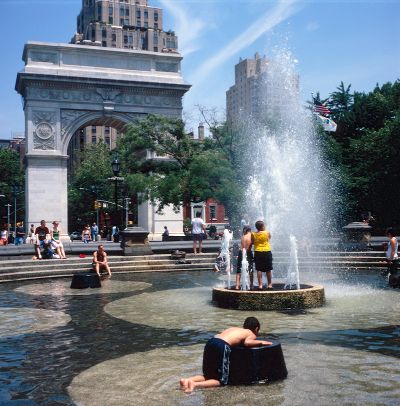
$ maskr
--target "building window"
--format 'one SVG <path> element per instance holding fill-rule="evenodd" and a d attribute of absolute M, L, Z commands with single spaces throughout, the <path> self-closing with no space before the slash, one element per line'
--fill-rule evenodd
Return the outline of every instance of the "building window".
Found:
<path fill-rule="evenodd" d="M 116 39 L 116 34 L 114 33 L 112 33 L 112 41 L 114 41 L 115 43 Z"/>
<path fill-rule="evenodd" d="M 107 32 L 104 28 L 102 31 L 102 38 L 107 38 Z"/>
<path fill-rule="evenodd" d="M 92 135 L 92 144 L 96 144 L 97 143 L 97 139 L 96 135 Z"/>
<path fill-rule="evenodd" d="M 128 36 L 126 35 L 124 35 L 124 44 L 128 44 Z"/>
<path fill-rule="evenodd" d="M 109 24 L 113 24 L 113 17 L 109 17 L 108 22 Z"/>
<path fill-rule="evenodd" d="M 102 13 L 101 12 L 102 8 L 100 3 L 98 3 L 97 8 L 97 16 L 98 20 L 101 20 L 102 15 L 101 15 Z"/>
<path fill-rule="evenodd" d="M 105 139 L 105 141 L 106 145 L 110 147 L 111 145 L 110 144 L 110 140 L 111 142 L 110 136 L 106 136 Z"/>
<path fill-rule="evenodd" d="M 146 20 L 144 23 L 144 27 L 147 28 L 148 28 L 148 23 Z"/>
<path fill-rule="evenodd" d="M 158 47 L 155 46 L 153 49 L 154 52 L 158 52 Z"/>
<path fill-rule="evenodd" d="M 92 126 L 91 132 L 94 133 L 96 133 L 97 127 L 96 126 Z"/>
<path fill-rule="evenodd" d="M 106 126 L 105 129 L 105 134 L 109 134 L 110 132 L 110 127 Z"/>
<path fill-rule="evenodd" d="M 113 6 L 109 6 L 109 16 L 113 16 Z"/>
<path fill-rule="evenodd" d="M 102 47 L 107 47 L 107 42 L 106 41 L 102 41 Z"/>
<path fill-rule="evenodd" d="M 92 39 L 93 40 L 95 40 L 95 29 L 92 29 L 91 33 Z"/>
<path fill-rule="evenodd" d="M 158 23 L 154 23 L 154 29 L 158 29 Z"/>
<path fill-rule="evenodd" d="M 154 33 L 153 37 L 153 41 L 156 46 L 158 43 L 158 34 L 156 33 Z"/>
<path fill-rule="evenodd" d="M 210 207 L 210 220 L 216 220 L 217 218 L 217 205 L 213 204 L 211 204 Z"/>
<path fill-rule="evenodd" d="M 144 18 L 147 19 L 148 17 L 148 12 L 146 9 L 144 12 Z"/>
<path fill-rule="evenodd" d="M 158 12 L 155 12 L 154 15 L 154 21 L 158 21 Z"/>
<path fill-rule="evenodd" d="M 141 17 L 141 12 L 142 11 L 138 10 L 136 12 L 136 16 L 139 20 Z"/>
<path fill-rule="evenodd" d="M 129 16 L 130 15 L 129 10 L 129 8 L 126 8 L 125 11 L 125 16 Z"/>
<path fill-rule="evenodd" d="M 139 20 L 137 20 L 136 24 L 137 26 L 141 26 L 141 21 Z"/>

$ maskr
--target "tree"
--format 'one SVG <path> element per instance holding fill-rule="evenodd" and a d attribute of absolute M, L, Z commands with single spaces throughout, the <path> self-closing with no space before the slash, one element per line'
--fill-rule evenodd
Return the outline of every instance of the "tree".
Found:
<path fill-rule="evenodd" d="M 93 222 L 94 218 L 94 201 L 98 198 L 105 200 L 113 200 L 112 195 L 112 187 L 108 178 L 113 176 L 111 165 L 111 154 L 108 147 L 105 143 L 100 142 L 97 144 L 91 145 L 84 150 L 81 157 L 77 157 L 81 161 L 75 172 L 73 180 L 69 187 L 68 193 L 69 211 L 69 224 L 73 227 L 80 227 L 84 224 Z"/>
<path fill-rule="evenodd" d="M 149 200 L 156 204 L 160 212 L 167 205 L 172 205 L 176 208 L 183 204 L 190 204 L 190 202 L 215 198 L 225 205 L 228 213 L 233 205 L 232 200 L 237 194 L 235 186 L 231 180 L 235 178 L 231 163 L 222 144 L 216 139 L 207 139 L 202 141 L 191 138 L 185 131 L 183 120 L 153 115 L 148 115 L 145 119 L 134 122 L 125 134 L 119 141 L 118 148 L 121 154 L 124 174 L 130 193 L 139 195 L 141 201 Z"/>
<path fill-rule="evenodd" d="M 0 213 L 2 218 L 6 218 L 7 209 L 3 205 L 14 201 L 13 187 L 18 187 L 23 192 L 25 180 L 24 172 L 21 166 L 19 154 L 14 150 L 6 148 L 0 148 L 0 194 L 5 195 L 3 199 L 4 204 L 1 205 Z M 17 205 L 23 205 L 23 193 L 16 194 L 17 200 Z M 18 220 L 24 219 L 24 211 L 18 211 Z"/>

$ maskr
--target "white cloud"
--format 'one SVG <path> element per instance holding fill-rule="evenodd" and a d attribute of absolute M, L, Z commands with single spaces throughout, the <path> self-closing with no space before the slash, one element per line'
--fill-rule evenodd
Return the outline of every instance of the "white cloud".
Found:
<path fill-rule="evenodd" d="M 241 50 L 250 45 L 266 32 L 270 30 L 294 14 L 298 9 L 297 4 L 297 0 L 279 0 L 277 4 L 252 24 L 249 27 L 215 55 L 207 60 L 201 65 L 198 68 L 191 76 L 196 81 L 192 81 L 197 85 L 208 77 L 208 75 L 230 58 L 241 51 Z"/>
<path fill-rule="evenodd" d="M 178 43 L 180 52 L 185 56 L 195 51 L 200 47 L 198 39 L 205 26 L 205 22 L 204 21 L 189 14 L 187 10 L 170 0 L 160 0 L 160 2 L 176 20 L 175 26 L 178 37 Z"/>

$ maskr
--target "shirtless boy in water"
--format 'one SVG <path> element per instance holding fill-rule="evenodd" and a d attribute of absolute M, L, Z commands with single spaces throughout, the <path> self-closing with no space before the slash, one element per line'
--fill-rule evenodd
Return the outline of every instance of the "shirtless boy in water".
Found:
<path fill-rule="evenodd" d="M 203 375 L 194 376 L 189 378 L 184 378 L 180 379 L 180 387 L 186 393 L 190 393 L 196 388 L 205 388 L 216 387 L 228 384 L 231 347 L 242 345 L 246 347 L 258 347 L 273 344 L 270 342 L 256 339 L 260 329 L 260 322 L 254 317 L 247 317 L 242 328 L 234 327 L 229 328 L 218 334 L 209 340 L 204 348 L 203 361 Z"/>

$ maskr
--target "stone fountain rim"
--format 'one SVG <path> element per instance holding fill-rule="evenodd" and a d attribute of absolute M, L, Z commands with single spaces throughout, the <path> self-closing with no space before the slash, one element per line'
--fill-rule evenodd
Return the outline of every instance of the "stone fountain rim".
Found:
<path fill-rule="evenodd" d="M 242 290 L 228 289 L 224 287 L 214 287 L 213 290 L 224 292 L 228 292 L 232 294 L 237 294 L 241 295 L 250 294 L 262 295 L 269 294 L 267 295 L 280 294 L 292 294 L 297 293 L 310 292 L 320 290 L 324 290 L 324 286 L 320 284 L 314 283 L 306 283 L 307 286 L 311 285 L 311 287 L 300 289 L 275 290 L 260 290 L 262 291 L 256 290 Z"/>

